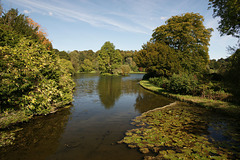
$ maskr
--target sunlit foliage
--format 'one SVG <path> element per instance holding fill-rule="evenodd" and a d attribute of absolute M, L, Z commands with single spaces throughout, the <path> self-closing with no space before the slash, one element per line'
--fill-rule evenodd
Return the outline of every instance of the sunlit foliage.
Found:
<path fill-rule="evenodd" d="M 119 68 L 122 62 L 122 58 L 120 52 L 117 50 L 115 50 L 115 46 L 110 42 L 108 41 L 104 43 L 104 44 L 98 52 L 98 59 L 99 67 L 99 71 L 103 73 L 113 73 L 113 70 Z"/>
<path fill-rule="evenodd" d="M 179 71 L 188 72 L 201 72 L 205 70 L 209 61 L 208 48 L 212 29 L 206 29 L 203 23 L 204 19 L 201 15 L 193 13 L 188 13 L 178 16 L 174 16 L 167 20 L 165 25 L 160 26 L 155 29 L 151 39 L 146 45 L 143 45 L 143 49 L 138 52 L 137 59 L 137 63 L 139 67 L 146 67 L 149 73 L 154 73 L 154 76 L 167 76 L 171 75 L 176 72 L 176 66 Z"/>
<path fill-rule="evenodd" d="M 50 51 L 46 49 L 44 45 L 24 38 L 20 40 L 20 41 L 16 46 L 12 48 L 8 46 L 0 47 L 0 52 L 1 60 L 0 58 L 1 79 L 0 88 L 1 92 L 0 99 L 2 109 L 12 107 L 10 108 L 26 110 L 31 113 L 38 114 L 47 113 L 54 110 L 56 108 L 67 104 L 72 101 L 72 91 L 74 84 L 71 78 L 69 73 L 67 73 L 66 69 L 62 67 L 58 58 Z"/>

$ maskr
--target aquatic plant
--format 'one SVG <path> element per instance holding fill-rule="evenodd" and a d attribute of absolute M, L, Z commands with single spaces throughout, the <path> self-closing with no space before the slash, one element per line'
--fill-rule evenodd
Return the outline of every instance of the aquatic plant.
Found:
<path fill-rule="evenodd" d="M 209 125 L 208 117 L 210 112 L 207 109 L 199 107 L 191 106 L 187 104 L 179 102 L 167 108 L 152 111 L 145 113 L 140 116 L 135 118 L 132 123 L 140 128 L 130 130 L 126 132 L 126 136 L 118 143 L 125 143 L 131 148 L 138 148 L 140 152 L 145 154 L 151 152 L 158 155 L 156 156 L 145 156 L 145 159 L 226 159 L 235 157 L 240 157 L 240 154 L 235 150 L 231 150 L 223 145 L 220 145 L 212 139 L 209 142 L 208 131 L 208 123 Z"/>

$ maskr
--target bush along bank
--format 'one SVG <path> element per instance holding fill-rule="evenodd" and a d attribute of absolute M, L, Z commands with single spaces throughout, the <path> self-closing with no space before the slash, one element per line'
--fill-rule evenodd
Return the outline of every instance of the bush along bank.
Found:
<path fill-rule="evenodd" d="M 187 87 L 181 90 L 185 90 L 185 95 L 181 94 L 179 94 L 168 91 L 165 89 L 156 85 L 155 85 L 148 80 L 142 80 L 141 82 L 140 80 L 140 85 L 144 88 L 151 91 L 165 96 L 170 97 L 183 102 L 187 102 L 193 104 L 203 107 L 211 109 L 231 116 L 235 116 L 238 117 L 240 113 L 240 106 L 232 103 L 230 102 L 223 101 L 216 98 L 215 99 L 211 99 L 211 96 L 196 96 L 200 94 L 191 95 L 187 95 L 186 93 L 189 92 L 193 92 L 188 89 L 188 86 L 184 85 L 182 85 Z M 163 83 L 159 85 L 166 85 L 166 83 L 164 83 L 164 77 L 162 81 Z M 151 81 L 154 81 L 154 77 L 153 79 L 150 78 Z M 197 92 L 195 88 L 194 93 L 198 93 Z M 214 96 L 217 97 L 225 97 L 223 96 Z M 227 93 L 222 93 L 226 96 Z M 212 94 L 217 94 L 216 92 Z"/>
<path fill-rule="evenodd" d="M 67 67 L 60 63 L 60 60 L 56 54 L 52 51 L 47 49 L 44 45 L 25 38 L 22 38 L 14 47 L 8 46 L 0 47 L 2 57 L 0 61 L 1 69 L 0 99 L 1 110 L 0 113 L 0 129 L 6 128 L 10 125 L 28 120 L 35 115 L 43 115 L 51 113 L 64 106 L 71 103 L 73 99 L 73 89 L 75 85 L 71 76 L 67 69 Z"/>
<path fill-rule="evenodd" d="M 146 80 L 141 80 L 140 84 L 143 88 L 156 93 L 179 100 L 167 106 L 148 111 L 137 117 L 133 120 L 132 124 L 138 127 L 137 128 L 129 130 L 125 133 L 125 137 L 118 143 L 123 143 L 127 144 L 129 148 L 136 148 L 145 155 L 144 159 L 148 160 L 159 159 L 240 159 L 240 149 L 239 145 L 240 141 L 240 135 L 237 131 L 240 129 L 239 120 L 239 107 L 228 102 L 224 102 L 219 100 L 213 100 L 202 97 L 176 94 L 171 93 L 162 88 L 156 86 Z"/>

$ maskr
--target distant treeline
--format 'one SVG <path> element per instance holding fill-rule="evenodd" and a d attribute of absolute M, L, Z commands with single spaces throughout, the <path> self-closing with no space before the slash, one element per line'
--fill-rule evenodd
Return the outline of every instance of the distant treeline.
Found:
<path fill-rule="evenodd" d="M 99 66 L 99 61 L 101 61 L 101 59 L 99 59 L 99 53 L 102 51 L 100 50 L 96 52 L 95 52 L 91 50 L 79 51 L 75 50 L 70 52 L 62 51 L 60 51 L 56 49 L 54 49 L 55 53 L 57 53 L 61 59 L 65 59 L 71 61 L 74 69 L 73 72 L 92 72 L 90 71 L 105 72 L 101 70 L 101 66 L 103 66 L 104 65 Z M 118 65 L 115 69 L 120 68 L 124 66 L 128 68 L 128 72 L 133 71 L 133 72 L 144 71 L 144 68 L 140 67 L 140 68 L 137 66 L 135 61 L 136 51 L 125 51 L 117 49 L 116 52 L 120 53 L 116 56 L 118 58 L 120 63 Z M 110 43 L 110 45 L 114 47 L 112 43 L 108 42 L 106 42 L 107 44 Z M 109 71 L 105 71 L 106 73 Z M 109 55 L 108 59 L 110 57 Z"/>

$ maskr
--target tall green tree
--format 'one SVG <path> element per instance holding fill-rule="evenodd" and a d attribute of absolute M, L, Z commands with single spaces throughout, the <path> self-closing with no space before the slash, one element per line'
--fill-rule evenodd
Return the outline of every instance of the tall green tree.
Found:
<path fill-rule="evenodd" d="M 94 67 L 92 62 L 88 59 L 84 59 L 83 63 L 80 65 L 80 72 L 90 72 L 94 70 Z"/>
<path fill-rule="evenodd" d="M 69 53 L 70 58 L 70 62 L 71 61 L 73 66 L 75 70 L 75 72 L 78 72 L 80 67 L 80 65 L 79 52 L 76 50 L 73 51 Z"/>
<path fill-rule="evenodd" d="M 213 17 L 220 17 L 219 25 L 218 30 L 220 31 L 221 35 L 231 35 L 235 37 L 240 38 L 240 0 L 209 0 L 210 9 L 211 8 L 213 8 Z"/>
<path fill-rule="evenodd" d="M 210 28 L 208 29 L 203 25 L 204 17 L 197 13 L 187 13 L 180 15 L 174 16 L 169 19 L 165 22 L 166 24 L 156 28 L 152 35 L 151 42 L 156 44 L 157 43 L 164 43 L 170 47 L 175 50 L 175 54 L 177 54 L 179 59 L 181 63 L 182 68 L 186 71 L 191 72 L 200 72 L 205 69 L 209 61 L 208 48 L 212 30 L 214 30 Z"/>
<path fill-rule="evenodd" d="M 146 68 L 147 71 L 150 76 L 166 76 L 166 77 L 170 76 L 174 73 L 176 73 L 181 69 L 180 66 L 177 54 L 175 53 L 174 49 L 163 43 L 154 43 L 148 42 L 147 44 L 143 45 L 142 49 L 136 54 L 136 63 L 141 67 Z"/>
<path fill-rule="evenodd" d="M 98 52 L 98 53 L 99 71 L 103 73 L 110 73 L 112 74 L 114 69 L 115 69 L 119 68 L 122 62 L 122 57 L 119 51 L 117 50 L 115 50 L 115 48 L 114 44 L 108 41 L 104 43 L 104 44 Z"/>

